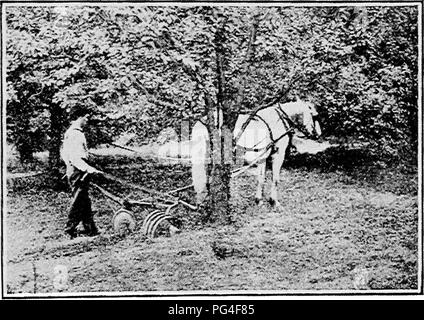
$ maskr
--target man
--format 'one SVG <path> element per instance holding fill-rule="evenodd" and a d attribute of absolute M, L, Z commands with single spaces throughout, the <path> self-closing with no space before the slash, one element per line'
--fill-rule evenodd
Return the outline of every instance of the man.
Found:
<path fill-rule="evenodd" d="M 72 122 L 70 127 L 65 133 L 61 153 L 62 158 L 65 163 L 67 168 L 66 173 L 72 192 L 72 201 L 70 207 L 65 231 L 73 240 L 77 235 L 77 226 L 81 221 L 83 225 L 86 236 L 97 236 L 99 232 L 95 224 L 89 196 L 89 183 L 90 175 L 103 173 L 91 166 L 86 162 L 88 158 L 88 152 L 86 139 L 83 130 L 86 126 L 91 112 L 86 108 L 80 105 L 76 105 L 71 111 L 70 117 Z"/>

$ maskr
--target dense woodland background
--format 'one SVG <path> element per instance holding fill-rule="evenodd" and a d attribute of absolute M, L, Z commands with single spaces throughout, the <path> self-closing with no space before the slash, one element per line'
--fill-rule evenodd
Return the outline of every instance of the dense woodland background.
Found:
<path fill-rule="evenodd" d="M 90 140 L 93 145 L 115 139 L 124 133 L 134 133 L 137 143 L 155 137 L 162 129 L 172 127 L 178 130 L 182 120 L 195 120 L 205 109 L 208 96 L 214 106 L 218 104 L 224 108 L 226 122 L 230 128 L 239 110 L 250 110 L 275 100 L 290 100 L 297 96 L 311 98 L 320 110 L 325 134 L 351 141 L 368 141 L 393 156 L 406 149 L 417 151 L 418 91 L 418 42 L 417 7 L 202 7 L 125 7 L 91 6 L 55 7 L 6 7 L 7 37 L 7 139 L 16 146 L 22 162 L 32 161 L 33 151 L 50 150 L 50 165 L 58 166 L 58 151 L 63 132 L 68 124 L 67 112 L 77 101 L 92 106 L 100 120 Z"/>

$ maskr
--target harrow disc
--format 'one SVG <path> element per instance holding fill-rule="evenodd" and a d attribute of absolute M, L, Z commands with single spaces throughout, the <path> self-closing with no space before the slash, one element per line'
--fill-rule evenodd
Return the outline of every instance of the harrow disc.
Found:
<path fill-rule="evenodd" d="M 172 217 L 167 213 L 161 212 L 160 210 L 156 210 L 147 215 L 143 223 L 143 232 L 149 237 L 153 238 L 158 227 L 163 221 L 168 219 Z"/>
<path fill-rule="evenodd" d="M 135 228 L 136 224 L 135 220 L 131 211 L 121 208 L 115 213 L 112 219 L 112 222 L 115 234 L 119 235 L 120 236 L 124 236 L 133 232 Z"/>

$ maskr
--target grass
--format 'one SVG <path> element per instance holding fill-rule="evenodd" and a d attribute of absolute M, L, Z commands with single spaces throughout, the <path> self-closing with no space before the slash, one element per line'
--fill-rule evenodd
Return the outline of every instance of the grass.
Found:
<path fill-rule="evenodd" d="M 141 229 L 143 218 L 150 210 L 136 209 L 137 231 L 125 238 L 114 236 L 110 220 L 117 207 L 96 192 L 92 191 L 93 207 L 96 213 L 96 222 L 104 230 L 103 235 L 94 239 L 67 240 L 62 233 L 70 194 L 49 189 L 40 176 L 8 182 L 7 209 L 5 216 L 5 259 L 7 266 L 5 276 L 8 294 L 61 292 L 146 292 L 171 291 L 175 293 L 191 291 L 200 292 L 248 292 L 252 290 L 263 290 L 276 293 L 300 290 L 349 290 L 416 289 L 418 285 L 418 222 L 417 169 L 412 166 L 401 166 L 395 163 L 383 165 L 364 151 L 330 150 L 312 157 L 298 155 L 287 162 L 281 174 L 280 197 L 284 208 L 276 210 L 267 205 L 259 207 L 254 204 L 255 178 L 248 173 L 232 181 L 233 223 L 226 226 L 202 225 L 199 214 L 180 207 L 173 213 L 183 232 L 172 237 L 162 236 L 151 239 L 145 237 Z M 162 163 L 133 156 L 108 154 L 97 165 L 112 174 L 144 186 L 164 190 L 180 187 L 191 182 L 189 168 L 183 164 Z M 65 266 L 68 274 L 64 287 L 54 286 L 55 270 L 58 266 Z M 123 188 L 111 183 L 106 186 L 121 194 L 137 197 L 135 191 Z M 217 255 L 217 248 L 230 250 L 227 256 Z M 365 282 L 358 286 L 358 273 L 365 277 Z M 190 202 L 194 194 L 185 192 L 183 197 Z M 269 192 L 270 172 L 268 172 L 265 194 Z"/>

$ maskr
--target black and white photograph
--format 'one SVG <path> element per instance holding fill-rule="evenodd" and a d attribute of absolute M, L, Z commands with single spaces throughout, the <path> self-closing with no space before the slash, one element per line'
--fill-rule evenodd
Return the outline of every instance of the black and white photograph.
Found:
<path fill-rule="evenodd" d="M 2 122 L 1 299 L 122 297 L 225 298 L 289 298 L 295 296 L 394 297 L 423 295 L 422 194 L 422 2 L 77 2 L 1 2 L 2 24 Z M 252 306 L 243 305 L 223 313 L 247 315 L 255 311 Z"/>

